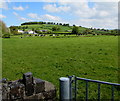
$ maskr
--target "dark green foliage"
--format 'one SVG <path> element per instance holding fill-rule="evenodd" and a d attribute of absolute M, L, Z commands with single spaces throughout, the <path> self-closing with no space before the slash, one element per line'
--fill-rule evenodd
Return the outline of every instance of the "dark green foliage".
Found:
<path fill-rule="evenodd" d="M 39 24 L 46 24 L 46 22 L 26 22 L 21 24 L 22 25 L 26 25 Z"/>
<path fill-rule="evenodd" d="M 66 32 L 66 30 L 71 30 L 74 26 L 75 28 L 75 23 L 73 26 L 69 26 L 71 25 L 65 23 L 61 23 L 47 22 L 24 22 L 26 23 L 22 23 L 21 26 L 18 26 L 18 29 L 22 29 L 23 31 L 32 30 L 34 27 L 36 31 L 36 29 L 43 30 L 50 30 L 54 32 L 55 33 L 57 33 L 58 29 L 57 31 L 56 28 L 52 28 L 55 26 L 60 28 L 58 34 L 59 32 L 62 33 Z M 90 27 L 92 28 L 87 28 L 80 26 L 79 25 L 78 31 L 79 29 L 79 33 L 77 34 L 81 34 L 80 33 L 85 35 L 89 34 L 93 35 L 91 34 L 104 35 L 118 35 L 119 34 L 117 29 L 111 30 L 105 29 L 101 28 L 103 29 L 97 28 L 99 29 L 94 28 Z M 70 35 L 70 32 L 69 33 Z"/>
<path fill-rule="evenodd" d="M 52 27 L 52 31 L 57 31 L 61 29 L 57 26 L 53 26 L 55 27 Z"/>
<path fill-rule="evenodd" d="M 18 26 L 11 26 L 9 27 L 11 32 L 11 33 L 15 35 L 19 35 L 21 33 L 18 33 Z"/>
<path fill-rule="evenodd" d="M 45 33 L 50 34 L 52 33 L 52 31 L 48 31 Z"/>
<path fill-rule="evenodd" d="M 59 23 L 59 25 L 62 25 L 62 23 Z"/>
<path fill-rule="evenodd" d="M 35 32 L 39 34 L 43 34 L 44 33 L 38 30 L 35 30 Z"/>
<path fill-rule="evenodd" d="M 10 38 L 10 34 L 3 34 L 2 38 Z"/>
<path fill-rule="evenodd" d="M 65 24 L 64 22 L 63 26 L 69 26 L 69 24 Z"/>
<path fill-rule="evenodd" d="M 4 22 L 0 20 L 0 37 L 7 38 L 11 37 L 10 36 L 10 33 L 9 28 L 7 28 Z"/>
<path fill-rule="evenodd" d="M 72 34 L 79 34 L 79 30 L 77 26 L 74 26 L 72 30 Z"/>
<path fill-rule="evenodd" d="M 35 31 L 34 27 L 33 29 L 32 27 L 32 31 Z"/>
<path fill-rule="evenodd" d="M 82 33 L 85 34 L 95 34 L 95 32 L 91 29 L 87 29 Z"/>

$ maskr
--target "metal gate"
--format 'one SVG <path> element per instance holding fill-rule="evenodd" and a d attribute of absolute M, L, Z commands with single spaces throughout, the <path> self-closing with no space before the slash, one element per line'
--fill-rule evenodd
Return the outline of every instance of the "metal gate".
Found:
<path fill-rule="evenodd" d="M 115 97 L 114 92 L 115 94 L 115 88 L 117 88 L 117 90 L 119 93 L 118 94 L 119 98 L 116 100 L 120 100 L 120 94 L 119 96 L 120 92 L 120 84 L 107 82 L 97 80 L 93 80 L 84 78 L 77 77 L 73 75 L 74 76 L 70 76 L 68 77 L 70 80 L 70 99 L 75 100 L 73 101 L 79 100 L 77 101 L 81 100 L 77 98 L 77 94 L 79 94 L 77 92 L 79 91 L 78 86 L 78 81 L 82 80 L 85 84 L 85 93 L 84 97 L 85 95 L 85 100 L 88 101 L 89 97 L 89 91 L 88 93 L 89 89 L 90 82 L 96 83 L 97 85 L 97 93 L 96 91 L 97 95 L 97 98 L 95 98 L 99 101 L 101 100 L 101 87 L 102 89 L 101 85 L 109 85 L 111 90 L 110 91 L 109 93 L 112 93 L 110 95 L 110 99 L 108 100 L 114 101 L 115 100 L 114 95 Z"/>

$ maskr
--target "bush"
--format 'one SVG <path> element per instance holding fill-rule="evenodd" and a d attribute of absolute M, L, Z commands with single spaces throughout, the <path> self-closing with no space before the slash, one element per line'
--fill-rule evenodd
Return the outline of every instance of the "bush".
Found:
<path fill-rule="evenodd" d="M 4 22 L 0 20 L 0 37 L 2 37 L 9 38 L 10 36 L 10 32 L 8 28 L 6 26 Z"/>
<path fill-rule="evenodd" d="M 51 31 L 47 31 L 47 34 L 51 34 L 53 32 Z"/>
<path fill-rule="evenodd" d="M 52 31 L 56 31 L 61 29 L 57 26 L 53 26 L 55 27 L 52 27 Z"/>
<path fill-rule="evenodd" d="M 1 37 L 4 38 L 10 38 L 10 34 L 5 34 Z"/>
<path fill-rule="evenodd" d="M 72 34 L 79 34 L 79 30 L 77 26 L 74 26 L 72 30 Z"/>

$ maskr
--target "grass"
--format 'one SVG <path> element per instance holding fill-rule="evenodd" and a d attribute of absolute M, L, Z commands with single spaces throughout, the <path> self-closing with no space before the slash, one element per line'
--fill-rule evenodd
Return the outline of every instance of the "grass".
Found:
<path fill-rule="evenodd" d="M 2 50 L 3 58 L 3 64 L 2 62 L 3 68 L 3 77 L 7 78 L 10 80 L 15 80 L 21 78 L 22 76 L 21 72 L 25 73 L 26 72 L 32 72 L 34 76 L 52 82 L 58 89 L 59 85 L 59 78 L 61 77 L 65 77 L 68 75 L 75 75 L 79 77 L 86 78 L 111 82 L 117 83 L 118 81 L 118 37 L 116 36 L 95 36 L 93 37 L 74 37 L 68 38 L 66 37 L 62 38 L 42 37 L 44 38 L 38 37 L 32 37 L 20 38 L 16 37 L 8 39 L 3 39 L 3 46 Z M 95 92 L 94 91 L 90 97 L 94 99 Z M 106 98 L 109 96 L 105 93 L 106 94 L 101 97 Z M 94 86 L 92 86 L 92 89 L 94 89 Z M 84 99 L 82 95 L 81 93 L 82 98 Z M 84 91 L 84 89 L 80 91 Z M 103 92 L 105 91 L 104 89 Z"/>
<path fill-rule="evenodd" d="M 27 26 L 29 28 L 25 29 L 26 31 L 34 29 L 37 30 L 45 30 L 52 31 L 52 26 L 53 27 L 56 26 L 60 28 L 58 31 L 53 31 L 55 33 L 67 33 L 65 32 L 69 33 L 71 33 L 66 31 L 69 31 L 67 30 L 72 31 L 73 26 L 65 26 L 59 25 L 45 24 L 35 24 L 31 25 L 21 25 L 21 29 L 24 29 L 22 28 Z M 108 34 L 109 33 L 110 35 L 110 29 L 107 33 L 107 31 L 97 30 L 93 29 L 93 31 L 97 34 Z M 89 29 L 90 28 L 86 28 L 81 26 L 82 27 L 78 27 L 79 29 L 78 28 L 79 32 L 83 33 L 84 31 Z M 114 34 L 118 34 L 116 33 L 111 33 Z"/>
<path fill-rule="evenodd" d="M 40 25 L 27 25 L 29 27 L 25 30 L 31 30 L 32 28 L 41 30 L 45 29 L 43 30 L 52 30 L 52 27 L 57 26 L 61 29 L 58 31 L 62 32 L 66 32 L 66 30 L 72 30 L 72 27 L 65 26 L 57 25 L 53 25 L 49 24 L 51 25 L 47 24 L 44 24 Z M 27 26 L 25 25 L 20 26 L 22 27 Z"/>
<path fill-rule="evenodd" d="M 71 32 L 73 27 L 71 26 L 65 26 L 59 25 L 45 24 L 38 25 L 34 24 L 36 25 L 23 25 L 20 27 L 25 27 L 25 26 L 29 27 L 25 30 L 27 31 L 28 30 L 32 30 L 32 28 L 39 30 L 51 30 L 52 32 L 52 27 L 56 26 L 60 28 L 60 30 L 56 31 L 53 32 L 62 32 L 63 33 L 67 31 L 67 30 L 71 30 Z M 79 31 L 83 32 L 84 31 L 88 28 L 80 27 L 79 26 Z"/>

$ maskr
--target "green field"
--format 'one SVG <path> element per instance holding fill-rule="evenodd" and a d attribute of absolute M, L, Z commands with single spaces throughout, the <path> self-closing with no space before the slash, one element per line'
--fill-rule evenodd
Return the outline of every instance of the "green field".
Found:
<path fill-rule="evenodd" d="M 35 24 L 31 25 L 24 25 L 18 26 L 22 28 L 20 28 L 21 30 L 25 27 L 29 27 L 26 29 L 25 30 L 25 31 L 32 30 L 32 29 L 37 30 L 45 30 L 52 31 L 52 26 L 53 28 L 55 26 L 61 28 L 57 31 L 53 31 L 55 33 L 64 33 L 68 31 L 66 30 L 71 30 L 72 31 L 73 26 L 65 26 L 59 25 L 45 24 Z M 106 31 L 97 30 L 93 29 L 94 32 L 98 34 L 103 33 L 101 34 L 106 34 L 110 32 L 109 30 L 108 32 Z M 89 29 L 89 30 L 91 29 L 87 28 L 80 26 L 82 27 L 78 27 L 79 31 L 79 32 L 83 33 L 84 31 Z M 68 33 L 70 33 L 69 31 Z M 115 32 L 114 33 L 115 35 Z"/>
<path fill-rule="evenodd" d="M 40 30 L 52 30 L 52 27 L 56 26 L 60 28 L 59 32 L 65 32 L 67 30 L 72 30 L 72 26 L 68 26 L 54 25 L 43 24 L 41 25 L 22 25 L 21 28 L 25 27 L 25 26 L 29 27 L 25 30 L 31 30 L 32 28 Z M 85 28 L 82 29 L 85 30 Z"/>
<path fill-rule="evenodd" d="M 93 37 L 73 37 L 69 38 L 65 37 L 63 38 L 43 37 L 30 37 L 22 38 L 16 37 L 8 39 L 2 39 L 3 45 L 2 52 L 3 56 L 2 57 L 3 61 L 2 65 L 3 77 L 8 78 L 8 80 L 15 80 L 21 78 L 22 76 L 21 72 L 25 73 L 26 72 L 32 72 L 34 76 L 51 82 L 56 85 L 57 89 L 59 86 L 59 78 L 62 77 L 69 75 L 75 75 L 79 77 L 92 79 L 105 81 L 109 82 L 118 83 L 118 37 L 116 36 L 95 36 Z M 91 95 L 91 99 L 93 97 L 94 93 Z M 105 94 L 102 98 L 107 97 Z"/>

